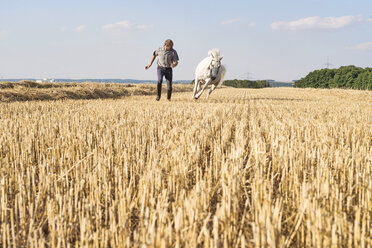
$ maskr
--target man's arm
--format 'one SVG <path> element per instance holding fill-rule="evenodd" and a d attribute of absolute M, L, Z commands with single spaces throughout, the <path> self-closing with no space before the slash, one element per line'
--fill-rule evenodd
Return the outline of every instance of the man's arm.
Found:
<path fill-rule="evenodd" d="M 151 61 L 149 65 L 145 66 L 145 69 L 149 69 L 152 65 L 156 57 L 154 54 L 151 59 Z"/>
<path fill-rule="evenodd" d="M 173 59 L 173 63 L 171 64 L 171 68 L 173 68 L 177 66 L 178 64 L 178 62 L 179 58 L 177 53 L 174 49 Z"/>
<path fill-rule="evenodd" d="M 171 65 L 171 68 L 175 68 L 178 64 L 178 61 L 174 61 Z"/>

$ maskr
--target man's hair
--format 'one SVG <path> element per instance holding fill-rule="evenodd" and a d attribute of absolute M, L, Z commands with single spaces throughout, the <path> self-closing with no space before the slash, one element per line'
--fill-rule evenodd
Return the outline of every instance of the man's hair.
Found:
<path fill-rule="evenodd" d="M 173 41 L 171 39 L 167 39 L 164 44 L 168 46 L 170 45 L 173 46 Z"/>

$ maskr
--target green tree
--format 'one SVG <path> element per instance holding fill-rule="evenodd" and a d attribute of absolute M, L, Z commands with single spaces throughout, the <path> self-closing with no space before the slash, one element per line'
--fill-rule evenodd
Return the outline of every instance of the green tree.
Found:
<path fill-rule="evenodd" d="M 329 88 L 343 88 L 366 89 L 372 89 L 372 68 L 365 68 L 365 69 L 351 65 L 349 66 L 343 66 L 337 69 L 328 69 L 316 70 L 310 73 L 305 77 L 295 82 L 294 87 L 298 87 Z"/>
<path fill-rule="evenodd" d="M 270 87 L 270 85 L 268 81 L 264 80 L 258 80 L 254 81 L 248 80 L 241 80 L 235 79 L 233 80 L 226 80 L 223 82 L 223 86 L 224 85 L 237 88 L 259 88 Z"/>

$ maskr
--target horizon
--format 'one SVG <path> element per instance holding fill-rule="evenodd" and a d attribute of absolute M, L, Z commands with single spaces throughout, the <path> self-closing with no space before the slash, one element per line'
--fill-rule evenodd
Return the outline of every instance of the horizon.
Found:
<path fill-rule="evenodd" d="M 331 0 L 324 2 L 317 0 L 310 0 L 304 3 L 293 0 L 285 0 L 280 2 L 269 0 L 258 2 L 238 0 L 228 3 L 220 0 L 208 1 L 169 2 L 161 0 L 154 2 L 147 0 L 142 2 L 110 0 L 104 2 L 96 0 L 86 1 L 82 0 L 58 2 L 17 0 L 13 2 L 6 2 L 0 10 L 0 52 L 2 56 L 0 78 L 12 79 L 19 78 L 72 78 L 156 80 L 156 61 L 147 72 L 144 68 L 150 61 L 153 51 L 162 45 L 165 39 L 171 38 L 180 58 L 180 63 L 174 70 L 174 81 L 193 80 L 196 65 L 206 56 L 208 51 L 214 47 L 219 48 L 224 57 L 222 61 L 227 67 L 226 79 L 273 80 L 281 82 L 288 82 L 305 77 L 309 72 L 331 66 L 336 69 L 341 66 L 354 65 L 360 67 L 371 67 L 372 47 L 372 15 L 368 12 L 372 7 L 372 2 L 364 0 L 348 1 Z"/>
<path fill-rule="evenodd" d="M 107 81 L 113 80 L 111 81 L 114 83 L 120 81 L 139 81 L 144 83 L 148 82 L 155 83 L 157 82 L 157 79 L 143 79 L 123 78 L 0 78 L 0 83 L 1 81 L 5 82 L 7 81 L 11 82 L 28 81 L 53 82 L 62 82 L 83 81 L 87 81 L 92 80 L 92 82 L 99 82 L 99 81 L 107 83 Z M 240 80 L 259 81 L 266 81 L 276 83 L 293 83 L 297 80 L 285 81 L 280 81 L 273 79 L 240 79 L 234 78 L 232 79 L 224 79 L 224 81 Z M 189 83 L 193 81 L 195 79 L 176 79 L 178 80 L 173 80 L 173 83 Z M 121 83 L 125 83 L 123 82 L 118 82 Z M 134 82 L 129 82 L 132 83 Z"/>

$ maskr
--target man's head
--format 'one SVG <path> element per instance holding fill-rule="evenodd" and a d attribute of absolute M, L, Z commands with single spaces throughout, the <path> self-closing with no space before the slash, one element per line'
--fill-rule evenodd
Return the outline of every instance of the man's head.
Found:
<path fill-rule="evenodd" d="M 173 47 L 173 41 L 169 39 L 167 39 L 164 44 L 164 47 L 166 51 L 168 51 L 172 49 Z"/>

